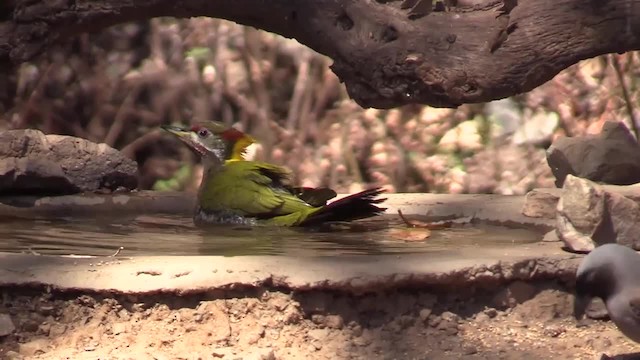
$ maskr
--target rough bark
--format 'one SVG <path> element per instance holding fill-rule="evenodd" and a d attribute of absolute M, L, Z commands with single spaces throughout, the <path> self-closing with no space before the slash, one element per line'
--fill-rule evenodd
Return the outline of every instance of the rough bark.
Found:
<path fill-rule="evenodd" d="M 0 6 L 0 67 L 29 60 L 52 44 L 83 32 L 94 31 L 118 23 L 161 16 L 185 17 L 208 16 L 230 20 L 293 38 L 334 60 L 332 69 L 345 83 L 351 97 L 364 107 L 388 108 L 410 103 L 420 103 L 440 107 L 454 107 L 461 104 L 489 101 L 528 91 L 549 80 L 564 68 L 581 60 L 601 54 L 640 49 L 640 0 L 519 0 L 448 0 L 444 2 L 425 0 L 188 0 L 181 1 L 167 0 L 5 0 Z"/>

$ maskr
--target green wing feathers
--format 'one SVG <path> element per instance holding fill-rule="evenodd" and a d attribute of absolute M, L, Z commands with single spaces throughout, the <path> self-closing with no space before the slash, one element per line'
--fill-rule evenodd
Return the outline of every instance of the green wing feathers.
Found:
<path fill-rule="evenodd" d="M 229 162 L 223 168 L 207 174 L 203 180 L 204 185 L 201 189 L 200 198 L 200 206 L 205 210 L 210 211 L 231 210 L 243 216 L 254 217 L 265 219 L 280 215 L 286 215 L 296 212 L 312 209 L 312 207 L 286 190 L 284 186 L 288 183 L 290 174 L 287 170 L 279 166 L 263 163 L 245 161 Z"/>
<path fill-rule="evenodd" d="M 221 168 L 210 171 L 206 174 L 200 192 L 200 207 L 206 211 L 231 211 L 243 217 L 254 217 L 269 225 L 286 226 L 310 226 L 329 221 L 350 221 L 380 214 L 386 210 L 375 205 L 385 200 L 375 198 L 384 191 L 378 188 L 357 193 L 325 205 L 328 200 L 336 196 L 334 190 L 323 188 L 316 189 L 302 188 L 294 188 L 289 185 L 290 173 L 284 168 L 272 164 L 248 161 L 228 162 Z"/>

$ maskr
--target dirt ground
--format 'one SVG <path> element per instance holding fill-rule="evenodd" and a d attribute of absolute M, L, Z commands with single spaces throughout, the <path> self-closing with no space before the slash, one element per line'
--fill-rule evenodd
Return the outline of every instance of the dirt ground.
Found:
<path fill-rule="evenodd" d="M 430 293 L 414 289 L 363 295 L 316 291 L 298 292 L 274 289 L 252 289 L 216 291 L 195 295 L 104 296 L 3 288 L 0 313 L 9 314 L 17 330 L 0 340 L 0 359 L 314 359 L 599 359 L 601 354 L 618 355 L 640 351 L 640 347 L 627 341 L 609 321 L 588 320 L 579 327 L 572 318 L 572 297 L 557 284 L 516 282 L 495 291 L 465 289 L 468 295 L 457 295 L 452 291 Z"/>

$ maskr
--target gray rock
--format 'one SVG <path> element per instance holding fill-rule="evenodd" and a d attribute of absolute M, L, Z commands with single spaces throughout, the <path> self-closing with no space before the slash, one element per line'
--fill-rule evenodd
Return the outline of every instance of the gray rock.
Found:
<path fill-rule="evenodd" d="M 569 175 L 564 183 L 563 192 L 557 206 L 557 225 L 558 235 L 568 249 L 579 252 L 588 252 L 595 248 L 592 238 L 597 228 L 605 215 L 605 207 L 604 192 L 592 182 Z"/>
<path fill-rule="evenodd" d="M 602 244 L 614 242 L 640 250 L 640 223 L 640 205 L 634 201 L 622 195 L 608 191 L 604 188 L 588 180 L 568 175 L 565 181 L 561 198 L 558 203 L 557 220 L 558 234 L 560 238 L 570 250 L 581 252 L 587 252 Z"/>
<path fill-rule="evenodd" d="M 554 188 L 538 188 L 532 190 L 526 194 L 524 204 L 521 211 L 523 215 L 535 218 L 541 218 L 556 219 L 556 211 L 559 199 L 562 194 L 562 189 Z M 615 193 L 630 199 L 640 204 L 640 184 L 632 185 L 599 185 L 608 193 Z"/>
<path fill-rule="evenodd" d="M 523 215 L 535 218 L 543 218 L 554 219 L 556 216 L 556 211 L 559 195 L 554 190 L 559 191 L 559 189 L 533 189 L 525 194 L 525 201 L 521 211 Z"/>
<path fill-rule="evenodd" d="M 578 137 L 557 139 L 547 151 L 547 161 L 556 179 L 556 186 L 562 187 L 566 178 L 569 174 L 594 181 L 610 184 L 627 185 L 640 182 L 640 146 L 623 123 L 617 122 L 605 122 L 601 134 Z"/>
<path fill-rule="evenodd" d="M 606 202 L 609 217 L 605 221 L 601 233 L 597 235 L 595 239 L 599 245 L 607 242 L 607 240 L 614 238 L 616 243 L 633 248 L 635 250 L 640 250 L 640 205 L 634 201 L 616 193 L 607 193 Z"/>
<path fill-rule="evenodd" d="M 566 217 L 558 214 L 557 224 L 558 234 L 567 249 L 576 252 L 586 253 L 596 248 L 591 238 L 577 231 Z"/>
<path fill-rule="evenodd" d="M 11 317 L 7 314 L 0 314 L 0 337 L 6 336 L 9 335 L 15 331 L 15 326 L 12 321 Z"/>
<path fill-rule="evenodd" d="M 137 164 L 106 144 L 98 144 L 82 139 L 69 136 L 55 135 L 46 135 L 37 130 L 28 129 L 26 130 L 11 130 L 0 133 L 0 193 L 51 195 L 69 194 L 81 192 L 92 192 L 98 190 L 134 189 L 137 185 Z"/>
<path fill-rule="evenodd" d="M 560 239 L 556 230 L 555 229 L 548 232 L 543 236 L 542 241 L 545 242 L 558 242 L 561 240 Z"/>

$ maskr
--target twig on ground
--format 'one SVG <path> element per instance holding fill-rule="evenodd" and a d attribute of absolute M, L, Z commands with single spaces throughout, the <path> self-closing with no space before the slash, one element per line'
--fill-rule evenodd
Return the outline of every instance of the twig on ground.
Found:
<path fill-rule="evenodd" d="M 123 248 L 125 247 L 121 246 L 111 255 L 108 256 L 111 257 L 115 257 L 123 250 L 125 249 Z"/>
<path fill-rule="evenodd" d="M 37 252 L 31 247 L 28 248 L 29 254 L 34 255 L 41 256 L 42 254 L 38 252 Z"/>

